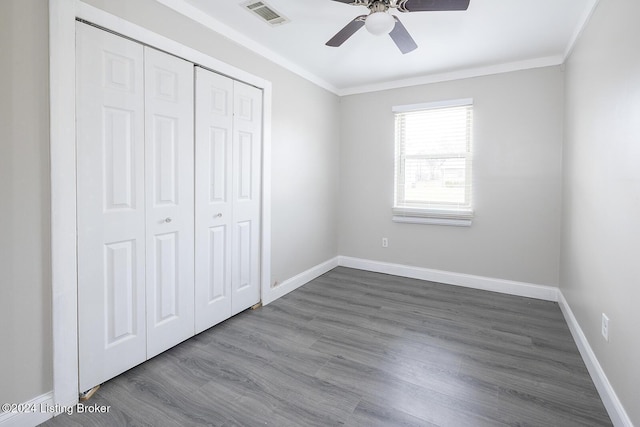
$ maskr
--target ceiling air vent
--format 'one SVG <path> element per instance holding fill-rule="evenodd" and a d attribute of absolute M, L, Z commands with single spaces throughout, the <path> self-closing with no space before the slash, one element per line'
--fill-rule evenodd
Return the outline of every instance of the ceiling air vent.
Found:
<path fill-rule="evenodd" d="M 290 21 L 288 19 L 273 9 L 273 7 L 267 4 L 263 1 L 251 0 L 242 4 L 242 6 L 269 24 L 274 26 L 283 24 Z"/>

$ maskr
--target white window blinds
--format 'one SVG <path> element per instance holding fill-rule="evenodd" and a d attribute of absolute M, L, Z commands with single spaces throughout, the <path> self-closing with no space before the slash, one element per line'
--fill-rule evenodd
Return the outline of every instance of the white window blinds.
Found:
<path fill-rule="evenodd" d="M 469 225 L 472 215 L 472 99 L 466 99 L 436 103 L 394 107 L 396 134 L 395 188 L 394 220 L 404 222 L 426 222 L 449 223 L 455 225 Z M 433 218 L 439 221 L 415 221 L 414 218 Z"/>

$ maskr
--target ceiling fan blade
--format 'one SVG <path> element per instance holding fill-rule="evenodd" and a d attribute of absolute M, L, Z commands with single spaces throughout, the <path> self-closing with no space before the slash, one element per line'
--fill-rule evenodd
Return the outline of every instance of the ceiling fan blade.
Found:
<path fill-rule="evenodd" d="M 332 38 L 325 44 L 328 46 L 334 47 L 338 47 L 341 45 L 357 31 L 364 26 L 366 17 L 366 15 L 362 15 L 357 17 L 349 23 Z"/>
<path fill-rule="evenodd" d="M 409 53 L 417 48 L 417 45 L 404 26 L 396 16 L 393 16 L 396 22 L 394 28 L 389 34 L 392 39 L 403 54 Z"/>
<path fill-rule="evenodd" d="M 398 8 L 401 12 L 432 11 L 448 11 L 467 10 L 470 2 L 470 0 L 407 0 L 404 2 L 400 1 Z"/>

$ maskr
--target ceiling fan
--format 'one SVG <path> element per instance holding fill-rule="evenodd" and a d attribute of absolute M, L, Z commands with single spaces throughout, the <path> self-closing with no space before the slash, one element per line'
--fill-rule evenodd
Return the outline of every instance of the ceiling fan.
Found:
<path fill-rule="evenodd" d="M 389 9 L 394 8 L 401 12 L 442 11 L 448 11 L 467 10 L 470 0 L 332 0 L 342 3 L 358 6 L 366 6 L 370 11 L 368 15 L 362 15 L 358 16 L 350 22 L 332 38 L 326 44 L 327 46 L 338 47 L 342 44 L 364 25 L 370 33 L 376 35 L 388 34 L 403 54 L 416 50 L 417 45 L 404 26 L 396 16 L 389 13 Z"/>

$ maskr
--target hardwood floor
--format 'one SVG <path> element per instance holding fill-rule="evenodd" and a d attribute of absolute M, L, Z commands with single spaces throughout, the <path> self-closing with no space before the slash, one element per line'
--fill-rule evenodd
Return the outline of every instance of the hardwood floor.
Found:
<path fill-rule="evenodd" d="M 44 424 L 48 426 L 340 426 L 599 426 L 612 425 L 556 303 L 391 276 L 339 267 L 271 304 L 254 311 L 246 311 L 104 384 L 87 405 L 110 405 L 109 414 L 64 414 Z"/>

